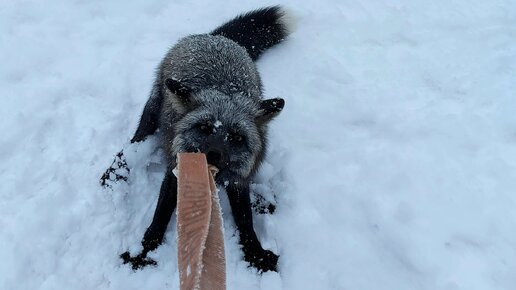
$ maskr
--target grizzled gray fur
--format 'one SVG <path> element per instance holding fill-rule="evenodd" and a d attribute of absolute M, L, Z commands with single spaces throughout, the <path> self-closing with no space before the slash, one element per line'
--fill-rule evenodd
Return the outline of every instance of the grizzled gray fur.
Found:
<path fill-rule="evenodd" d="M 283 109 L 284 101 L 280 98 L 263 100 L 262 83 L 254 62 L 266 49 L 282 41 L 287 34 L 284 11 L 276 6 L 253 11 L 235 18 L 208 34 L 194 35 L 182 38 L 166 55 L 159 66 L 151 95 L 144 109 L 139 126 L 131 142 L 140 142 L 159 128 L 162 147 L 169 163 L 152 223 L 147 230 L 142 241 L 143 252 L 135 258 L 126 253 L 121 256 L 127 262 L 131 262 L 135 269 L 155 262 L 146 258 L 146 254 L 161 243 L 170 217 L 176 205 L 177 183 L 172 171 L 176 164 L 176 155 L 182 152 L 201 152 L 206 154 L 209 163 L 218 167 L 216 182 L 226 188 L 243 248 L 245 259 L 261 271 L 276 270 L 278 256 L 262 248 L 253 229 L 251 207 L 249 200 L 249 184 L 264 158 L 267 145 L 267 125 Z"/>
<path fill-rule="evenodd" d="M 239 177 L 245 178 L 249 176 L 263 156 L 263 151 L 265 147 L 265 123 L 259 123 L 255 121 L 260 112 L 261 88 L 261 81 L 255 65 L 245 50 L 235 42 L 224 37 L 205 34 L 190 36 L 182 39 L 170 51 L 161 64 L 158 75 L 164 85 L 166 77 L 174 79 L 192 90 L 190 103 L 186 104 L 163 85 L 160 89 L 165 92 L 160 123 L 160 128 L 164 136 L 162 144 L 169 156 L 173 157 L 180 152 L 187 152 L 198 151 L 207 153 L 210 141 L 214 137 L 206 138 L 205 133 L 200 130 L 191 130 L 198 124 L 211 124 L 213 135 L 216 135 L 219 142 L 226 143 L 226 152 L 222 155 L 227 155 L 227 168 Z M 237 146 L 231 142 L 230 137 L 233 133 L 244 135 L 245 141 Z M 227 178 L 233 175 L 226 175 Z"/>

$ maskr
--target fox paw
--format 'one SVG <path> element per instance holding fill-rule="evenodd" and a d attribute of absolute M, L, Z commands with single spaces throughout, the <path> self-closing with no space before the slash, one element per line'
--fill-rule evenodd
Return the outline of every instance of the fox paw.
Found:
<path fill-rule="evenodd" d="M 267 200 L 262 196 L 256 194 L 252 203 L 252 206 L 255 212 L 259 214 L 274 214 L 275 210 L 276 210 L 276 206 L 274 203 Z"/>
<path fill-rule="evenodd" d="M 257 268 L 261 272 L 273 271 L 277 272 L 277 264 L 279 256 L 268 250 L 262 250 L 245 255 L 245 260 L 249 262 L 251 266 Z"/>
<path fill-rule="evenodd" d="M 121 253 L 120 257 L 123 261 L 124 264 L 131 264 L 133 270 L 137 270 L 149 265 L 156 266 L 157 262 L 150 258 L 146 258 L 146 254 L 142 253 L 135 257 L 131 257 L 129 252 L 126 252 L 122 254 Z"/>
<path fill-rule="evenodd" d="M 101 186 L 106 187 L 112 188 L 113 185 L 121 180 L 127 182 L 130 169 L 129 169 L 124 155 L 122 150 L 116 155 L 110 167 L 105 171 L 100 179 Z"/>

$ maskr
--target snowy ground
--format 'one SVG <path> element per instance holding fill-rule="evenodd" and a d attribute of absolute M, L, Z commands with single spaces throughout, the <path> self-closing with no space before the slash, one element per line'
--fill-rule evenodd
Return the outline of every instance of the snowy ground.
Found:
<path fill-rule="evenodd" d="M 350 290 L 457 289 L 516 289 L 516 80 L 516 6 L 513 1 L 320 0 L 285 3 L 298 17 L 297 30 L 288 41 L 267 53 L 259 62 L 267 96 L 286 98 L 285 110 L 272 126 L 270 153 L 254 189 L 265 194 L 276 193 L 279 204 L 275 215 L 257 215 L 256 227 L 264 246 L 280 253 L 280 273 L 258 274 L 243 263 L 232 221 L 225 205 L 228 288 L 233 289 L 346 289 Z M 223 2 L 155 0 L 143 1 L 5 1 L 0 2 L 0 182 L 0 289 L 176 289 L 178 284 L 175 244 L 175 219 L 170 224 L 166 243 L 153 254 L 160 266 L 134 272 L 117 257 L 125 250 L 137 251 L 142 234 L 151 220 L 163 171 L 158 152 L 153 152 L 153 140 L 130 150 L 131 184 L 104 191 L 98 184 L 99 177 L 133 132 L 151 86 L 153 71 L 163 54 L 181 36 L 209 31 L 237 13 L 277 2 L 227 0 Z"/>

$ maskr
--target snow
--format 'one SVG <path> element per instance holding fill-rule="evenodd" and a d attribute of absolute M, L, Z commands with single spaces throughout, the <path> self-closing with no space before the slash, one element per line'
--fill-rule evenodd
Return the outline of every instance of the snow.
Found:
<path fill-rule="evenodd" d="M 296 30 L 286 42 L 266 53 L 258 63 L 267 97 L 284 97 L 285 108 L 271 126 L 269 155 L 252 189 L 267 196 L 277 196 L 277 209 L 273 215 L 256 215 L 255 227 L 264 247 L 280 254 L 279 273 L 258 274 L 243 261 L 225 193 L 220 191 L 225 224 L 228 289 L 455 289 L 516 289 L 516 121 L 515 76 L 516 66 L 516 12 L 513 1 L 325 0 L 283 3 L 297 16 Z M 98 1 L 0 1 L 0 116 L 0 181 L 0 289 L 178 289 L 175 218 L 171 221 L 165 243 L 150 255 L 159 265 L 134 272 L 117 257 L 124 251 L 138 252 L 142 236 L 152 217 L 164 169 L 155 139 L 135 146 L 127 146 L 151 87 L 155 68 L 169 47 L 184 35 L 207 32 L 239 13 L 277 2 L 229 0 L 214 6 L 207 1 Z M 123 145 L 131 172 L 129 184 L 121 183 L 109 190 L 100 187 L 99 178 Z"/>

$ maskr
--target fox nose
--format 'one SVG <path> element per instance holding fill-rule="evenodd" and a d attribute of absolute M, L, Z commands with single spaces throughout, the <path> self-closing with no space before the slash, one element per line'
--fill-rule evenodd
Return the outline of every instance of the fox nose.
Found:
<path fill-rule="evenodd" d="M 219 164 L 222 158 L 222 156 L 220 152 L 218 151 L 209 151 L 207 154 L 207 160 L 209 164 L 217 166 L 217 167 L 221 165 Z"/>

